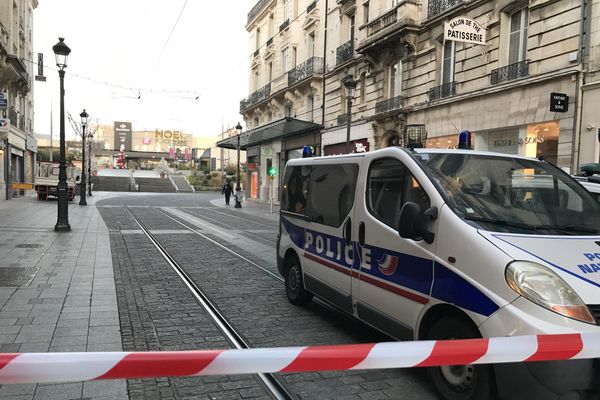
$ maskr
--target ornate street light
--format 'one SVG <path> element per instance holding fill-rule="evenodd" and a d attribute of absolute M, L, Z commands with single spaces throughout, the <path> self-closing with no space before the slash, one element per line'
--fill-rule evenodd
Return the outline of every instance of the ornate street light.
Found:
<path fill-rule="evenodd" d="M 56 57 L 56 64 L 59 69 L 60 87 L 60 154 L 59 167 L 58 198 L 58 215 L 57 222 L 54 230 L 64 232 L 72 230 L 68 220 L 68 191 L 65 152 L 65 129 L 64 106 L 64 82 L 65 70 L 67 66 L 67 58 L 71 51 L 69 47 L 64 42 L 64 38 L 59 38 L 59 42 L 52 47 Z"/>
<path fill-rule="evenodd" d="M 240 199 L 241 194 L 240 177 L 240 138 L 242 130 L 242 125 L 238 122 L 235 128 L 238 132 L 237 137 L 237 172 L 236 187 L 235 204 L 234 208 L 242 208 L 241 201 L 241 197 Z"/>
<path fill-rule="evenodd" d="M 92 150 L 92 146 L 94 135 L 90 132 L 88 135 L 89 142 L 88 161 L 88 171 L 87 169 L 88 176 L 88 180 L 87 184 L 88 188 L 88 196 L 92 196 L 92 182 L 91 176 L 92 178 L 91 170 Z"/>
<path fill-rule="evenodd" d="M 85 155 L 86 141 L 86 128 L 88 123 L 88 119 L 89 115 L 87 113 L 85 108 L 81 114 L 80 113 L 82 132 L 81 134 L 82 138 L 82 171 L 80 185 L 80 198 L 79 205 L 87 205 L 86 198 L 86 173 L 85 169 L 86 161 Z"/>
<path fill-rule="evenodd" d="M 350 141 L 351 119 L 351 112 L 354 96 L 354 90 L 356 89 L 358 82 L 353 79 L 353 75 L 348 75 L 343 79 L 343 83 L 346 89 L 347 109 L 347 124 L 346 147 L 346 153 L 351 153 L 350 148 Z"/>

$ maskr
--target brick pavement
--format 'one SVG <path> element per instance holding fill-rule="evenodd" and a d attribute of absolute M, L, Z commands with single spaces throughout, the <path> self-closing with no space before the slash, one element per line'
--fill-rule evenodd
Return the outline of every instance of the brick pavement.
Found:
<path fill-rule="evenodd" d="M 69 217 L 71 232 L 58 233 L 54 231 L 57 215 L 57 201 L 42 202 L 26 197 L 0 202 L 0 314 L 0 352 L 122 351 L 121 339 L 108 230 L 93 203 L 106 196 L 97 193 L 88 200 L 88 206 L 78 206 L 78 198 L 69 204 Z M 128 399 L 125 381 L 101 381 L 58 384 L 25 384 L 0 386 L 0 399 Z"/>

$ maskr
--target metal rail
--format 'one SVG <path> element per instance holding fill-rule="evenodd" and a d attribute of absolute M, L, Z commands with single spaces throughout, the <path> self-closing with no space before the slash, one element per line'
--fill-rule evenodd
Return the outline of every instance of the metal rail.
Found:
<path fill-rule="evenodd" d="M 233 327 L 225 317 L 195 283 L 187 273 L 181 268 L 177 262 L 159 242 L 127 205 L 123 203 L 123 206 L 139 226 L 144 233 L 171 267 L 178 275 L 226 338 L 236 349 L 247 349 L 251 347 L 237 331 Z M 261 380 L 276 399 L 281 400 L 297 399 L 298 398 L 289 393 L 283 385 L 273 374 L 257 374 Z M 226 250 L 231 251 L 224 246 L 220 244 L 191 228 L 186 227 L 215 244 Z M 184 226 L 186 225 L 168 215 L 161 210 L 156 209 L 163 214 Z M 266 272 L 271 273 L 249 260 L 245 259 L 249 263 L 262 269 Z M 238 257 L 244 258 L 236 253 Z"/>

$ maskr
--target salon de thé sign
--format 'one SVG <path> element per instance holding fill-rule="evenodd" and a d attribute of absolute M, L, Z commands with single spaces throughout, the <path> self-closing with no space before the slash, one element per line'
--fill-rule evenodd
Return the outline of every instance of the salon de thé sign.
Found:
<path fill-rule="evenodd" d="M 444 40 L 456 41 L 481 45 L 485 45 L 486 41 L 486 29 L 474 20 L 466 17 L 457 17 L 445 23 L 444 36 Z"/>

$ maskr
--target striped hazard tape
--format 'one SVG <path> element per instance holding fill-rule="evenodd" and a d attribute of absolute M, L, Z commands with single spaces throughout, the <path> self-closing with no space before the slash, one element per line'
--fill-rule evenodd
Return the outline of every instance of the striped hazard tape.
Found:
<path fill-rule="evenodd" d="M 43 383 L 113 379 L 148 378 L 185 376 L 317 371 L 425 367 L 451 365 L 501 363 L 596 358 L 600 358 L 600 333 L 502 337 L 498 338 L 435 341 L 393 342 L 370 344 L 227 350 L 160 352 L 105 352 L 0 354 L 0 384 L 31 383 Z"/>

